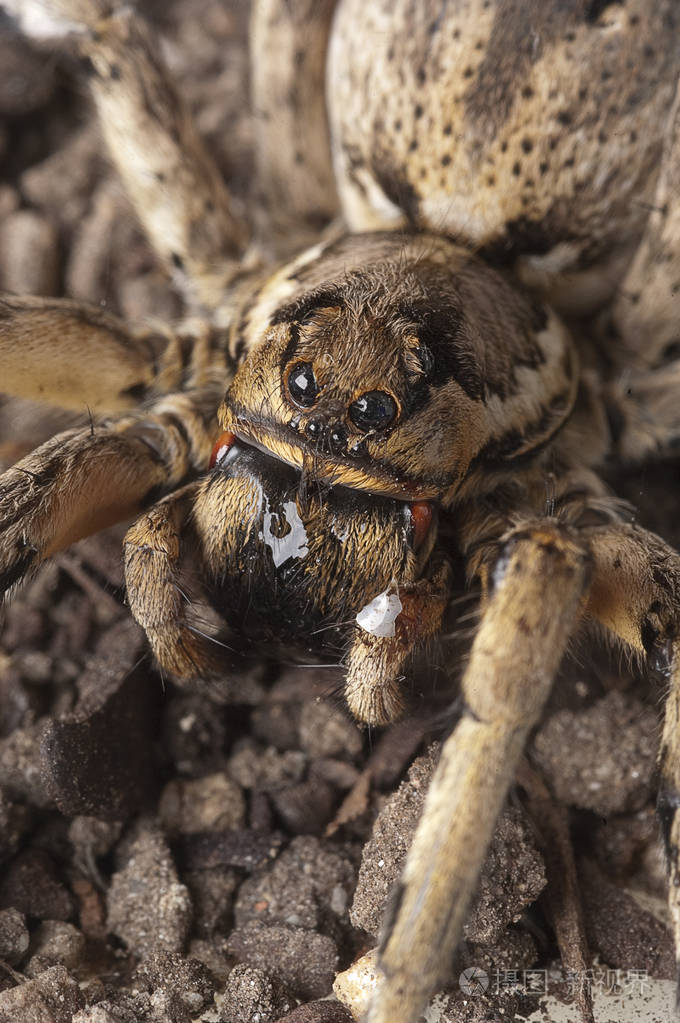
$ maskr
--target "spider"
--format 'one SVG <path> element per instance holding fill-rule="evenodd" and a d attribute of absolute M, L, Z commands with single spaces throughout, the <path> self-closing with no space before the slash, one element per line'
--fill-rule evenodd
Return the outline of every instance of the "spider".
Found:
<path fill-rule="evenodd" d="M 113 317 L 73 302 L 5 296 L 0 307 L 0 354 L 4 391 L 110 415 L 105 427 L 62 432 L 5 473 L 0 482 L 0 580 L 7 591 L 46 558 L 84 535 L 136 515 L 124 551 L 129 605 L 163 668 L 189 678 L 232 669 L 241 642 L 328 642 L 345 650 L 347 704 L 359 721 L 378 726 L 405 712 L 405 677 L 439 632 L 452 595 L 463 584 L 480 586 L 480 620 L 460 687 L 458 724 L 447 741 L 383 936 L 382 981 L 368 1014 L 369 1023 L 413 1023 L 447 970 L 493 828 L 530 730 L 538 720 L 571 637 L 588 626 L 667 673 L 669 690 L 661 753 L 659 810 L 668 859 L 670 909 L 676 936 L 680 935 L 680 782 L 678 630 L 680 559 L 659 537 L 637 526 L 597 474 L 608 458 L 626 465 L 673 452 L 680 434 L 677 398 L 680 188 L 679 10 L 674 2 L 554 0 L 537 5 L 495 0 L 289 3 L 257 0 L 252 19 L 252 74 L 263 229 L 252 239 L 171 84 L 150 31 L 134 10 L 103 0 L 4 0 L 29 35 L 75 35 L 108 147 L 149 239 L 186 299 L 191 316 L 177 330 L 135 331 Z M 197 631 L 182 593 L 179 572 L 187 556 L 199 567 L 208 596 L 227 624 L 224 647 Z M 291 253 L 289 238 L 312 240 Z"/>

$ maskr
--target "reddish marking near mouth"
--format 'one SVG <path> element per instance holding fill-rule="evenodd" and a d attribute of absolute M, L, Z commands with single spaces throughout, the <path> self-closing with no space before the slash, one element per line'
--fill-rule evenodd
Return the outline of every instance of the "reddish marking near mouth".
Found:
<path fill-rule="evenodd" d="M 212 450 L 209 464 L 209 468 L 213 468 L 216 463 L 222 458 L 227 451 L 236 441 L 236 436 L 230 432 L 221 433 Z"/>
<path fill-rule="evenodd" d="M 413 543 L 416 550 L 421 546 L 425 539 L 431 525 L 433 513 L 431 503 L 426 501 L 417 501 L 410 504 L 410 509 L 414 528 Z"/>

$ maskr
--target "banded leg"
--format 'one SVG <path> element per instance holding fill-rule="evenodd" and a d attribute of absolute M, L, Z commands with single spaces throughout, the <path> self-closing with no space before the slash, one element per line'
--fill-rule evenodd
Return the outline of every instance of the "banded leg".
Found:
<path fill-rule="evenodd" d="M 0 595 L 43 560 L 81 538 L 134 515 L 165 489 L 174 487 L 191 472 L 207 467 L 213 438 L 214 392 L 168 396 L 154 405 L 147 416 L 129 416 L 102 428 L 71 430 L 55 436 L 0 476 Z"/>
<path fill-rule="evenodd" d="M 190 321 L 173 331 L 166 327 L 133 329 L 117 318 L 90 305 L 63 299 L 0 295 L 0 365 L 2 369 L 1 388 L 3 393 L 50 403 L 62 408 L 108 414 L 128 410 L 159 395 L 186 387 L 196 388 L 214 385 L 219 397 L 227 384 L 226 361 L 221 337 L 204 322 Z"/>
<path fill-rule="evenodd" d="M 76 34 L 91 73 L 90 85 L 105 140 L 140 220 L 153 245 L 190 300 L 213 310 L 223 301 L 224 288 L 238 270 L 237 261 L 247 241 L 247 231 L 234 212 L 229 194 L 169 77 L 159 55 L 159 48 L 145 22 L 130 7 L 100 0 L 2 0 L 27 33 L 34 36 Z"/>
<path fill-rule="evenodd" d="M 290 243 L 290 230 L 293 226 L 296 244 L 300 247 L 300 229 L 306 225 L 317 241 L 319 227 L 337 214 L 338 204 L 331 155 L 325 97 L 326 53 L 331 21 L 337 0 L 257 0 L 253 7 L 250 29 L 250 49 L 256 154 L 259 186 L 263 189 L 266 207 L 265 230 L 270 234 L 272 227 Z"/>
<path fill-rule="evenodd" d="M 387 724 L 402 717 L 406 708 L 404 693 L 404 667 L 418 648 L 438 634 L 450 594 L 451 572 L 448 562 L 443 562 L 426 578 L 412 585 L 400 587 L 397 596 L 402 607 L 388 630 L 391 634 L 377 634 L 358 625 L 348 657 L 345 686 L 345 696 L 350 710 L 357 721 L 377 726 Z"/>
<path fill-rule="evenodd" d="M 529 731 L 538 718 L 550 690 L 552 679 L 578 617 L 589 576 L 589 556 L 572 532 L 548 523 L 513 532 L 505 543 L 493 577 L 493 589 L 478 632 L 462 684 L 465 712 L 453 734 L 445 743 L 395 901 L 392 918 L 386 923 L 380 961 L 384 977 L 368 1013 L 368 1023 L 414 1023 L 449 967 L 491 835 Z"/>

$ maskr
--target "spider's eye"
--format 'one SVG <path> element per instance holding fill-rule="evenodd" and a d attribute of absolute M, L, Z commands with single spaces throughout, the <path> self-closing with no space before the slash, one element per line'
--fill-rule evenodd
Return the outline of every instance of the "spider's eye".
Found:
<path fill-rule="evenodd" d="M 349 407 L 349 416 L 356 427 L 365 432 L 384 429 L 393 421 L 397 413 L 397 406 L 395 401 L 388 393 L 381 391 L 370 391 L 356 399 Z"/>
<path fill-rule="evenodd" d="M 299 407 L 308 408 L 313 406 L 319 393 L 319 389 L 311 363 L 298 363 L 291 370 L 288 377 L 288 390 L 293 400 Z"/>

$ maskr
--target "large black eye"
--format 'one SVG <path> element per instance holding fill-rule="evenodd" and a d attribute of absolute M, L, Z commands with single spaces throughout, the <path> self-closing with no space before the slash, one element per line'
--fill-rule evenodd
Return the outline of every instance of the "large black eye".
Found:
<path fill-rule="evenodd" d="M 371 391 L 361 396 L 352 403 L 349 408 L 349 416 L 352 421 L 361 431 L 365 432 L 384 429 L 394 420 L 397 412 L 397 407 L 393 398 L 385 392 L 379 391 Z"/>
<path fill-rule="evenodd" d="M 302 408 L 308 408 L 314 405 L 319 391 L 312 364 L 308 363 L 298 363 L 291 370 L 288 377 L 288 390 L 295 403 Z"/>

